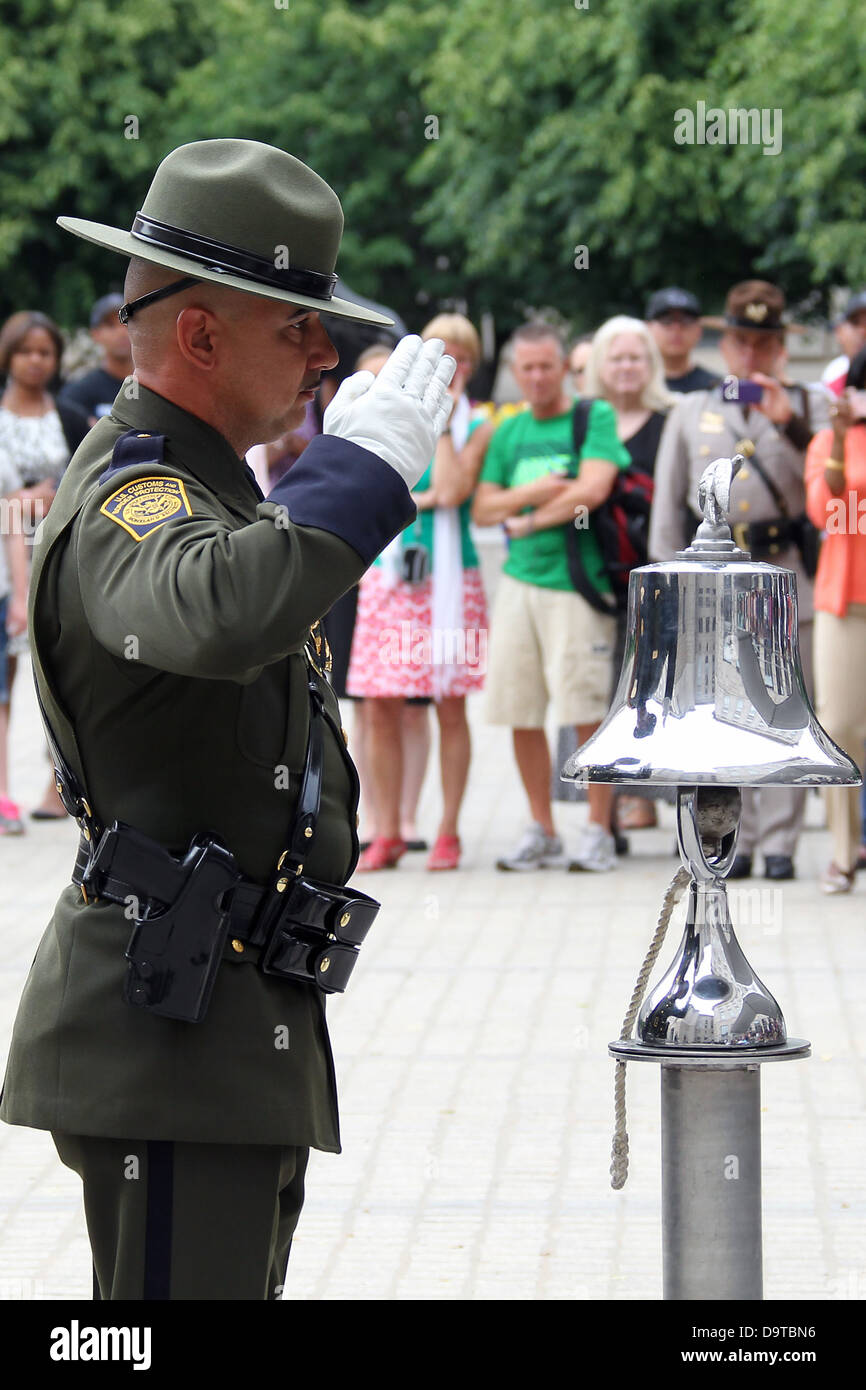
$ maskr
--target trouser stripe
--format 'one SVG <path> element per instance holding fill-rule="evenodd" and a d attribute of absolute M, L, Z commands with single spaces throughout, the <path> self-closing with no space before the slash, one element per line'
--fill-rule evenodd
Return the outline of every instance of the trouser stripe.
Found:
<path fill-rule="evenodd" d="M 143 1299 L 149 1301 L 171 1299 L 172 1216 L 174 1144 L 169 1141 L 149 1141 L 147 1146 L 148 1156 L 148 1176 Z"/>

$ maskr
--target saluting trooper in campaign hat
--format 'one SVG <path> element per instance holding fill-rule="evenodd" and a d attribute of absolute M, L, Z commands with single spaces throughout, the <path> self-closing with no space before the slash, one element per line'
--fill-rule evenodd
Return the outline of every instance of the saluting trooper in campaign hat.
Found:
<path fill-rule="evenodd" d="M 381 373 L 348 377 L 326 413 L 324 429 L 265 501 L 243 459 L 247 449 L 298 423 L 321 373 L 338 360 L 323 323 L 328 314 L 386 324 L 386 316 L 334 296 L 334 269 L 343 223 L 338 197 L 316 173 L 284 151 L 253 141 L 226 139 L 185 144 L 163 160 L 129 231 L 64 216 L 60 225 L 92 242 L 131 257 L 121 316 L 129 323 L 135 371 L 71 460 L 34 547 L 29 626 L 37 688 L 52 738 L 62 795 L 82 832 L 79 856 L 36 955 L 18 1010 L 0 1113 L 7 1122 L 51 1130 L 60 1157 L 82 1176 L 97 1298 L 107 1299 L 260 1299 L 280 1297 L 310 1148 L 340 1151 L 336 1088 L 324 1010 L 325 991 L 344 985 L 376 905 L 346 884 L 357 862 L 357 777 L 340 729 L 339 708 L 324 676 L 317 621 L 416 513 L 409 490 L 426 468 L 451 405 L 446 390 L 455 366 L 440 343 L 404 338 Z"/>

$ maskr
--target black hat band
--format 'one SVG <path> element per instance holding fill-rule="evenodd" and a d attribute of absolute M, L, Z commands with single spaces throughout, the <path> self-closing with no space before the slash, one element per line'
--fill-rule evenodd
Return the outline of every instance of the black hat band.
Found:
<path fill-rule="evenodd" d="M 139 212 L 134 219 L 132 235 L 151 245 L 192 257 L 205 263 L 204 268 L 238 275 L 272 287 L 325 300 L 331 300 L 337 281 L 337 276 L 303 269 L 279 269 L 267 258 L 210 238 L 191 233 L 149 217 Z"/>

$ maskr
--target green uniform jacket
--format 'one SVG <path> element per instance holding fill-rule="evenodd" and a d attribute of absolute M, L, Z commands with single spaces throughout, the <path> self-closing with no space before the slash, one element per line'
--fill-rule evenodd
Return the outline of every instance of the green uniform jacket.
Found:
<path fill-rule="evenodd" d="M 30 591 L 30 629 L 37 686 L 64 756 L 85 787 L 95 818 L 104 827 L 116 817 L 180 854 L 196 832 L 211 831 L 232 851 L 242 872 L 266 883 L 287 843 L 305 758 L 309 717 L 304 650 L 311 625 L 359 578 L 380 549 L 414 517 L 414 506 L 402 478 L 378 457 L 344 440 L 320 435 L 264 502 L 249 470 L 220 433 L 162 397 L 130 382 L 74 455 L 37 539 Z M 71 882 L 62 892 L 31 969 L 16 1019 L 0 1113 L 7 1122 L 79 1134 L 166 1140 L 293 1145 L 340 1151 L 336 1091 L 322 995 L 315 986 L 263 975 L 251 947 L 240 956 L 227 946 L 205 1020 L 187 1024 L 127 1005 L 122 996 L 131 923 L 118 903 L 87 903 Z M 347 754 L 326 726 L 321 811 L 305 874 L 342 885 L 357 863 L 357 778 Z M 329 688 L 325 699 L 340 726 L 337 702 Z"/>

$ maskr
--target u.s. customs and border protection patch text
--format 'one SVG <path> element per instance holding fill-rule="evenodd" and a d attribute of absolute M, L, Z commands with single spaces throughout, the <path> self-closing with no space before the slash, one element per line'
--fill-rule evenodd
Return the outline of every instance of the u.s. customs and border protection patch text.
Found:
<path fill-rule="evenodd" d="M 101 505 L 100 511 L 123 528 L 138 541 L 168 521 L 180 516 L 192 516 L 192 511 L 183 482 L 177 478 L 162 476 L 153 476 L 136 479 L 122 486 Z"/>

